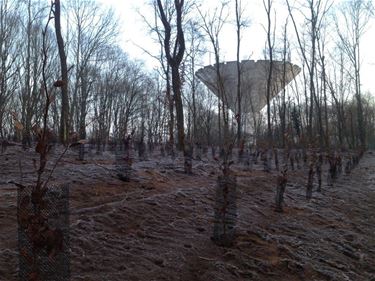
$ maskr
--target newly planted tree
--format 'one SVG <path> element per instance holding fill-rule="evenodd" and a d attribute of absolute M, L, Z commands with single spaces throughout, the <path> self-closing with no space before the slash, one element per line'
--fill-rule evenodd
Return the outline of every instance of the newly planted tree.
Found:
<path fill-rule="evenodd" d="M 49 108 L 54 99 L 55 94 L 46 75 L 46 71 L 48 60 L 49 49 L 46 38 L 49 23 L 53 18 L 53 9 L 56 9 L 56 5 L 52 3 L 48 21 L 43 31 L 42 66 L 42 79 L 41 92 L 44 96 L 43 127 L 33 129 L 37 135 L 37 144 L 35 149 L 39 156 L 39 166 L 37 170 L 37 176 L 35 184 L 30 187 L 17 184 L 19 196 L 18 205 L 19 238 L 20 258 L 20 266 L 19 275 L 21 280 L 37 281 L 42 280 L 69 280 L 70 270 L 69 271 L 68 226 L 68 207 L 69 197 L 67 199 L 68 189 L 64 188 L 51 192 L 49 184 L 52 174 L 59 162 L 69 147 L 67 147 L 58 159 L 48 175 L 45 175 L 48 162 L 48 157 L 51 150 L 51 139 L 54 137 L 52 131 L 48 128 Z M 63 86 L 62 80 L 59 80 L 54 83 L 54 87 L 58 88 Z M 63 194 L 60 197 L 54 197 L 55 192 Z M 64 209 L 60 209 L 62 203 Z M 53 204 L 60 204 L 56 206 Z"/>

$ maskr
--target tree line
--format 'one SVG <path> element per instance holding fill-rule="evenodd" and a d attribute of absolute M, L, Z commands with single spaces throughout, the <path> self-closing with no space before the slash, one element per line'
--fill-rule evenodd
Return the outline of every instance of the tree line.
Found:
<path fill-rule="evenodd" d="M 291 139 L 295 146 L 306 146 L 317 138 L 320 148 L 341 147 L 375 147 L 375 98 L 362 90 L 361 74 L 363 59 L 361 49 L 363 38 L 373 14 L 374 8 L 371 1 L 355 0 L 341 2 L 317 0 L 291 1 L 286 0 L 283 7 L 287 15 L 283 22 L 277 22 L 275 3 L 271 0 L 261 0 L 264 8 L 264 30 L 265 36 L 264 59 L 268 59 L 267 82 L 264 94 L 268 103 L 264 111 L 247 114 L 242 102 L 244 86 L 240 58 L 247 55 L 240 42 L 251 21 L 249 14 L 252 5 L 240 0 L 218 2 L 216 7 L 208 9 L 199 1 L 177 0 L 152 0 L 143 8 L 152 12 L 153 17 L 142 16 L 149 34 L 161 48 L 150 49 L 143 45 L 145 57 L 155 59 L 159 66 L 150 71 L 139 61 L 131 58 L 116 43 L 120 37 L 119 20 L 113 10 L 92 0 L 62 1 L 61 20 L 48 29 L 46 34 L 48 59 L 45 69 L 46 80 L 51 88 L 55 81 L 61 80 L 64 86 L 54 89 L 48 125 L 63 143 L 73 134 L 82 139 L 87 139 L 104 146 L 110 142 L 120 142 L 135 129 L 137 138 L 150 144 L 166 143 L 185 152 L 185 144 L 195 144 L 229 146 L 235 143 L 240 146 L 248 142 L 284 148 Z M 42 93 L 42 29 L 48 18 L 49 4 L 34 0 L 3 0 L 0 4 L 0 138 L 17 140 L 31 146 L 34 128 L 42 126 L 44 102 Z M 223 41 L 223 27 L 231 26 L 237 38 L 232 47 L 236 50 L 237 74 L 236 88 L 230 93 L 225 91 L 223 74 L 219 64 L 223 61 L 221 45 Z M 212 53 L 217 74 L 216 97 L 196 78 L 195 72 L 202 66 L 206 53 Z M 285 88 L 285 77 L 273 73 L 274 61 L 290 62 L 291 58 L 301 67 L 301 72 L 294 81 Z M 236 109 L 228 109 L 228 95 L 236 96 Z M 271 80 L 280 79 L 281 89 L 272 88 Z M 274 99 L 274 92 L 281 92 Z"/>

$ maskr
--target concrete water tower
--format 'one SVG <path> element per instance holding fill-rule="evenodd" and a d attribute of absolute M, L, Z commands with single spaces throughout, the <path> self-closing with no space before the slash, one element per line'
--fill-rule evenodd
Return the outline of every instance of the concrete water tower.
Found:
<path fill-rule="evenodd" d="M 243 114 L 248 114 L 259 113 L 266 105 L 266 91 L 267 87 L 268 71 L 270 64 L 268 60 L 246 60 L 241 62 L 241 92 L 242 94 L 241 107 Z M 271 89 L 272 98 L 282 91 L 301 71 L 300 67 L 289 62 L 273 61 Z M 230 61 L 232 62 L 220 63 L 220 74 L 223 82 L 225 95 L 227 100 L 227 104 L 233 113 L 237 113 L 237 66 L 236 61 Z M 196 71 L 196 75 L 217 97 L 219 95 L 216 71 L 215 65 L 209 65 Z"/>

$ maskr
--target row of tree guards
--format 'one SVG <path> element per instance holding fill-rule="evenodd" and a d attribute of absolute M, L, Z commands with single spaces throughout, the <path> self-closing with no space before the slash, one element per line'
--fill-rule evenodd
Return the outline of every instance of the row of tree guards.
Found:
<path fill-rule="evenodd" d="M 322 192 L 323 176 L 326 176 L 326 186 L 332 187 L 336 179 L 345 172 L 345 174 L 350 174 L 351 170 L 357 165 L 365 150 L 361 148 L 356 150 L 340 149 L 334 149 L 328 150 L 320 149 L 317 140 L 308 147 L 294 148 L 289 144 L 285 150 L 265 145 L 257 146 L 246 146 L 243 141 L 240 148 L 234 148 L 233 143 L 226 147 L 202 145 L 198 143 L 192 144 L 185 142 L 185 150 L 181 152 L 169 143 L 161 145 L 149 145 L 147 150 L 145 142 L 133 140 L 134 131 L 119 145 L 115 143 L 107 147 L 115 154 L 117 174 L 119 179 L 127 182 L 131 180 L 132 170 L 132 164 L 137 158 L 141 161 L 148 159 L 147 154 L 155 154 L 155 150 L 160 149 L 160 157 L 171 157 L 173 161 L 179 156 L 184 158 L 184 171 L 188 174 L 193 174 L 193 161 L 201 161 L 205 160 L 216 161 L 220 167 L 222 174 L 218 176 L 216 193 L 214 236 L 211 238 L 220 245 L 230 245 L 233 241 L 234 237 L 236 210 L 236 179 L 229 167 L 234 163 L 239 164 L 245 169 L 251 171 L 254 165 L 262 165 L 265 172 L 269 173 L 273 170 L 280 172 L 276 179 L 275 204 L 275 210 L 283 213 L 283 200 L 290 171 L 304 169 L 306 176 L 306 200 L 311 200 L 315 180 L 317 185 L 316 192 Z M 87 150 L 95 150 L 95 143 L 86 144 Z M 81 144 L 79 151 L 80 155 L 86 149 L 81 149 L 85 145 Z"/>
<path fill-rule="evenodd" d="M 364 153 L 365 149 L 349 150 L 341 149 L 325 151 L 312 145 L 307 148 L 289 148 L 283 149 L 252 146 L 243 146 L 239 149 L 231 147 L 227 152 L 222 148 L 214 146 L 210 147 L 197 144 L 191 145 L 185 144 L 187 148 L 184 153 L 176 151 L 173 147 L 168 144 L 151 147 L 146 151 L 142 145 L 133 145 L 130 134 L 121 148 L 113 146 L 111 150 L 115 154 L 117 175 L 120 180 L 131 181 L 132 177 L 132 164 L 135 160 L 142 161 L 148 159 L 147 154 L 151 155 L 156 153 L 163 158 L 167 157 L 174 160 L 178 157 L 184 159 L 184 171 L 188 174 L 193 174 L 193 161 L 216 161 L 222 173 L 218 176 L 216 188 L 216 202 L 214 208 L 214 228 L 212 240 L 219 245 L 226 246 L 231 246 L 235 238 L 235 228 L 237 212 L 236 205 L 236 191 L 237 187 L 236 178 L 230 166 L 234 164 L 238 168 L 251 172 L 256 164 L 266 173 L 278 172 L 275 176 L 275 202 L 274 207 L 276 212 L 283 212 L 284 195 L 290 177 L 295 177 L 294 171 L 301 170 L 306 180 L 306 200 L 310 200 L 314 192 L 322 192 L 323 187 L 332 188 L 336 180 L 342 175 L 349 175 L 359 162 Z M 93 144 L 90 149 L 94 149 Z"/>

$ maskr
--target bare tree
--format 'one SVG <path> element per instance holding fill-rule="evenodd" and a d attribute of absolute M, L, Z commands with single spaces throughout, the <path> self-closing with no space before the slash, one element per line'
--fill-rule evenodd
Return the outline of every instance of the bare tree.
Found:
<path fill-rule="evenodd" d="M 155 0 L 152 3 L 154 13 L 154 17 L 153 22 L 149 21 L 145 16 L 141 14 L 141 16 L 149 29 L 152 33 L 156 34 L 157 38 L 156 40 L 160 46 L 160 50 L 158 54 L 154 54 L 150 51 L 140 46 L 139 47 L 145 51 L 149 55 L 160 63 L 160 70 L 157 70 L 158 74 L 162 77 L 165 82 L 165 91 L 162 91 L 163 95 L 165 93 L 166 98 L 166 102 L 168 106 L 169 118 L 168 123 L 169 141 L 168 139 L 169 147 L 169 152 L 173 155 L 174 139 L 174 128 L 175 124 L 174 103 L 174 99 L 172 94 L 171 81 L 171 69 L 165 54 L 165 50 L 164 45 L 165 41 L 162 27 L 159 26 L 159 9 Z M 169 8 L 166 14 L 169 19 L 172 15 L 172 12 Z"/>
<path fill-rule="evenodd" d="M 317 73 L 318 71 L 318 66 L 320 67 L 320 100 L 322 100 L 323 98 L 324 114 L 325 140 L 325 146 L 328 147 L 330 146 L 330 141 L 329 135 L 330 135 L 328 115 L 327 87 L 327 73 L 326 46 L 326 42 L 327 24 L 322 23 L 317 33 L 317 48 L 318 54 Z M 319 81 L 317 81 L 318 86 L 319 85 Z"/>
<path fill-rule="evenodd" d="M 243 126 L 242 121 L 243 117 L 242 116 L 242 101 L 241 84 L 242 86 L 241 79 L 241 70 L 240 57 L 241 37 L 242 37 L 241 33 L 241 29 L 247 25 L 247 23 L 243 16 L 244 12 L 244 8 L 243 8 L 241 0 L 235 0 L 236 27 L 237 41 L 236 55 L 237 67 L 237 112 L 236 116 L 237 122 L 237 142 L 239 147 L 242 140 L 242 128 Z"/>
<path fill-rule="evenodd" d="M 176 27 L 175 41 L 172 45 L 172 25 L 165 12 L 166 6 L 162 4 L 161 0 L 157 0 L 158 10 L 159 8 L 160 18 L 164 27 L 164 48 L 168 63 L 171 67 L 172 79 L 172 85 L 176 109 L 178 137 L 178 147 L 182 152 L 184 149 L 184 141 L 185 137 L 184 128 L 184 118 L 182 98 L 182 85 L 180 71 L 180 67 L 185 51 L 185 41 L 183 27 L 184 0 L 174 0 L 174 6 L 176 14 L 175 29 Z"/>
<path fill-rule="evenodd" d="M 198 8 L 202 21 L 202 28 L 205 33 L 208 37 L 213 49 L 215 58 L 215 64 L 216 84 L 214 86 L 218 94 L 218 120 L 219 138 L 219 142 L 223 149 L 228 145 L 229 127 L 229 117 L 227 97 L 225 92 L 224 83 L 224 78 L 222 74 L 220 63 L 220 53 L 219 36 L 225 23 L 226 23 L 228 16 L 226 10 L 227 6 L 227 2 L 221 2 L 219 7 L 215 8 L 215 9 L 211 15 L 207 14 L 203 14 L 201 10 Z M 223 138 L 221 138 L 221 116 L 223 121 Z"/>
<path fill-rule="evenodd" d="M 272 31 L 272 25 L 271 16 L 273 0 L 263 0 L 263 4 L 267 15 L 267 42 L 268 54 L 269 64 L 267 70 L 267 79 L 266 90 L 267 112 L 267 130 L 268 146 L 272 146 L 273 137 L 271 123 L 271 107 L 270 103 L 272 94 L 272 90 L 271 85 L 272 87 L 273 61 L 273 57 L 275 37 L 275 30 Z M 273 25 L 276 26 L 276 23 Z"/>
<path fill-rule="evenodd" d="M 192 117 L 192 131 L 191 138 L 194 142 L 198 140 L 198 136 L 197 109 L 197 93 L 198 81 L 195 74 L 198 61 L 200 57 L 204 51 L 203 42 L 204 44 L 203 38 L 204 39 L 198 27 L 198 22 L 192 19 L 188 22 L 186 31 L 187 43 L 187 50 L 186 59 L 184 63 L 185 75 L 187 83 L 190 89 L 191 97 L 191 104 L 189 101 L 189 106 Z"/>
<path fill-rule="evenodd" d="M 287 55 L 289 50 L 289 46 L 287 30 L 288 24 L 288 18 L 287 18 L 284 25 L 283 36 L 283 43 L 282 58 L 283 62 L 282 77 L 281 85 L 282 89 L 281 102 L 280 111 L 279 116 L 280 114 L 281 137 L 282 143 L 282 147 L 285 147 L 286 143 L 286 134 L 285 136 L 286 128 L 286 115 L 287 111 L 286 96 L 286 69 Z"/>
<path fill-rule="evenodd" d="M 65 144 L 67 144 L 68 138 L 68 134 L 70 126 L 68 118 L 69 118 L 69 108 L 68 79 L 68 73 L 67 60 L 64 43 L 61 30 L 61 9 L 60 0 L 55 0 L 54 5 L 54 9 L 55 29 L 59 55 L 60 59 L 61 71 L 61 80 L 62 78 L 61 92 L 62 96 L 61 97 L 62 102 L 61 105 L 60 128 L 60 141 Z"/>
<path fill-rule="evenodd" d="M 339 9 L 340 17 L 336 19 L 336 25 L 341 44 L 341 46 L 347 55 L 354 69 L 355 96 L 357 103 L 357 116 L 359 136 L 361 146 L 366 148 L 366 135 L 363 111 L 361 87 L 361 77 L 360 73 L 361 69 L 361 59 L 360 46 L 361 40 L 366 30 L 370 18 L 374 13 L 373 1 L 357 0 L 352 0 L 344 3 Z M 343 22 L 343 28 L 340 27 Z"/>
<path fill-rule="evenodd" d="M 352 67 L 346 68 L 347 64 L 345 64 L 344 59 L 345 55 L 343 49 L 339 47 L 340 43 L 336 41 L 336 52 L 331 53 L 331 60 L 336 61 L 336 64 L 333 64 L 333 68 L 331 72 L 327 76 L 327 83 L 330 95 L 332 96 L 336 119 L 336 124 L 332 124 L 333 127 L 336 128 L 336 134 L 338 142 L 341 147 L 346 143 L 345 137 L 349 128 L 345 127 L 346 120 L 349 114 L 345 111 L 345 105 L 350 89 L 351 80 L 347 73 L 352 73 Z"/>
<path fill-rule="evenodd" d="M 25 16 L 21 18 L 23 31 L 26 35 L 26 44 L 20 46 L 20 52 L 24 55 L 20 56 L 19 79 L 21 89 L 19 97 L 21 108 L 21 121 L 23 125 L 23 144 L 26 145 L 31 146 L 31 137 L 32 123 L 38 123 L 41 118 L 38 108 L 40 107 L 41 97 L 39 90 L 39 77 L 41 76 L 42 62 L 40 59 L 40 51 L 42 47 L 42 38 L 40 35 L 40 31 L 42 27 L 43 7 L 32 1 L 30 0 L 25 3 L 26 7 Z M 50 63 L 46 71 L 50 77 L 54 73 L 56 69 L 53 69 L 53 71 Z M 45 39 L 48 40 L 48 46 L 54 46 L 56 49 L 56 42 L 53 42 L 49 37 Z M 54 62 L 54 55 L 51 59 L 51 63 Z"/>
<path fill-rule="evenodd" d="M 11 100 L 12 95 L 16 88 L 16 83 L 15 83 L 17 71 L 16 61 L 17 57 L 16 52 L 14 50 L 17 43 L 17 35 L 18 27 L 17 16 L 15 12 L 15 1 L 12 1 L 5 0 L 0 2 L 0 137 L 5 138 L 5 120 L 6 112 L 9 108 L 8 106 Z"/>
<path fill-rule="evenodd" d="M 324 134 L 322 122 L 321 106 L 317 98 L 316 87 L 316 80 L 317 48 L 317 41 L 319 29 L 320 29 L 324 18 L 332 5 L 332 1 L 312 0 L 308 0 L 306 8 L 310 15 L 305 17 L 305 20 L 309 29 L 308 34 L 309 48 L 307 51 L 307 45 L 304 41 L 304 39 L 298 29 L 292 9 L 289 0 L 286 0 L 287 5 L 290 17 L 291 17 L 301 55 L 308 72 L 309 78 L 309 90 L 310 94 L 308 118 L 307 131 L 309 139 L 312 140 L 313 134 L 314 108 L 316 107 L 317 111 L 317 119 L 319 135 L 319 140 L 321 147 L 323 140 Z"/>
<path fill-rule="evenodd" d="M 104 59 L 106 50 L 114 41 L 118 32 L 118 24 L 112 9 L 103 9 L 91 0 L 85 0 L 83 1 L 72 1 L 70 9 L 72 13 L 71 20 L 72 25 L 71 29 L 72 51 L 74 63 L 74 80 L 72 93 L 73 95 L 71 110 L 71 119 L 75 121 L 76 126 L 75 130 L 79 132 L 80 138 L 86 139 L 86 118 L 89 106 L 88 101 L 92 90 L 93 80 L 92 72 Z"/>

